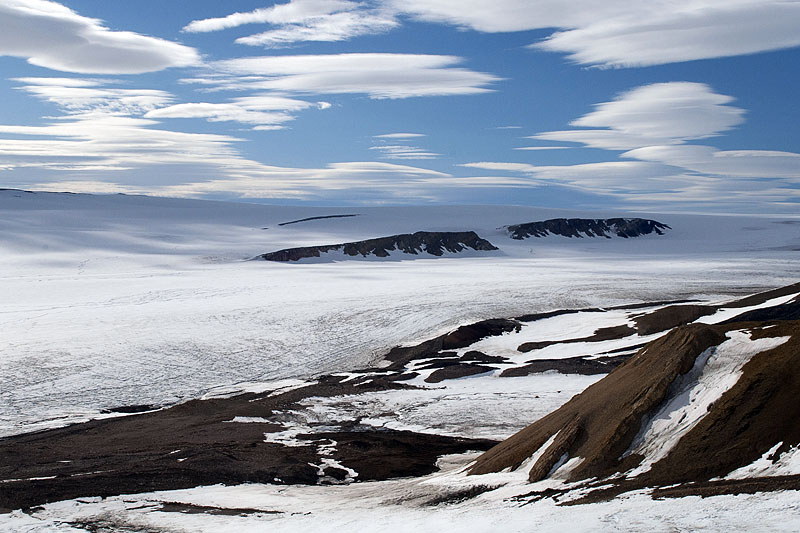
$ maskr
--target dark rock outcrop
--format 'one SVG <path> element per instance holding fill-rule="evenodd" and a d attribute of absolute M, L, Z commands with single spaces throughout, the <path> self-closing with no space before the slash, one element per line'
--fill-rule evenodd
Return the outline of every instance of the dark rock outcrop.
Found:
<path fill-rule="evenodd" d="M 429 377 L 424 380 L 428 383 L 439 383 L 445 380 L 452 379 L 456 379 L 469 376 L 481 374 L 495 370 L 495 368 L 481 365 L 465 363 L 460 363 L 453 365 L 449 365 L 433 372 Z"/>
<path fill-rule="evenodd" d="M 263 254 L 259 258 L 270 261 L 288 262 L 311 258 L 317 258 L 326 253 L 341 251 L 347 256 L 355 257 L 359 256 L 364 257 L 372 256 L 382 258 L 389 257 L 393 251 L 414 255 L 425 253 L 435 256 L 442 256 L 445 252 L 456 253 L 467 250 L 484 251 L 494 251 L 499 249 L 488 241 L 480 237 L 474 231 L 460 232 L 432 232 L 421 231 L 411 234 L 404 234 L 340 244 L 306 247 L 291 248 Z"/>
<path fill-rule="evenodd" d="M 581 238 L 586 237 L 602 237 L 609 238 L 613 235 L 624 238 L 637 237 L 654 233 L 658 235 L 663 235 L 665 231 L 671 229 L 668 225 L 653 220 L 637 218 L 622 218 L 600 219 L 560 218 L 508 226 L 508 231 L 513 239 L 520 240 L 531 237 L 544 237 L 550 235 Z"/>
<path fill-rule="evenodd" d="M 599 328 L 590 336 L 564 340 L 549 340 L 523 343 L 518 348 L 518 352 L 526 353 L 534 350 L 538 350 L 554 344 L 566 344 L 586 342 L 600 342 L 610 340 L 617 340 L 637 334 L 637 330 L 627 325 L 620 325 L 611 327 Z"/>
<path fill-rule="evenodd" d="M 451 332 L 413 346 L 405 347 L 394 347 L 384 358 L 392 363 L 388 368 L 395 369 L 400 369 L 412 361 L 447 356 L 448 352 L 442 352 L 442 350 L 454 350 L 467 347 L 487 337 L 495 336 L 514 331 L 519 331 L 522 326 L 517 320 L 505 319 L 489 319 L 462 326 Z"/>

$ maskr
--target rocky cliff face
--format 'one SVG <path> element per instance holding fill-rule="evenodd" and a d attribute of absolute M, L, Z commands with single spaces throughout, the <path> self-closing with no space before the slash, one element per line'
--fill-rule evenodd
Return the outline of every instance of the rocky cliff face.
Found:
<path fill-rule="evenodd" d="M 421 231 L 411 234 L 404 234 L 340 244 L 292 248 L 264 254 L 258 257 L 269 261 L 288 262 L 311 258 L 318 258 L 328 253 L 335 252 L 343 252 L 346 256 L 357 257 L 367 257 L 371 256 L 382 258 L 388 257 L 394 252 L 413 255 L 428 254 L 435 256 L 442 256 L 445 252 L 456 253 L 467 250 L 484 251 L 493 251 L 498 249 L 488 241 L 480 237 L 474 232 L 432 232 Z"/>
<path fill-rule="evenodd" d="M 548 235 L 558 235 L 568 237 L 601 237 L 610 238 L 614 236 L 625 238 L 637 237 L 654 233 L 658 235 L 663 235 L 665 231 L 671 229 L 668 225 L 652 220 L 637 218 L 585 219 L 571 218 L 573 219 L 560 218 L 514 225 L 507 228 L 512 238 L 519 240 L 531 237 L 544 237 Z"/>

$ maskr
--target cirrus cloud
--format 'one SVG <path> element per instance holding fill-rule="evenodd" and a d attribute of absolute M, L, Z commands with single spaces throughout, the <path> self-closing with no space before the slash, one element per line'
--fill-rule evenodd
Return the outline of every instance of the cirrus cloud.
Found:
<path fill-rule="evenodd" d="M 304 41 L 330 42 L 348 40 L 356 36 L 383 33 L 400 25 L 387 10 L 369 9 L 362 3 L 339 0 L 293 0 L 287 3 L 242 13 L 234 13 L 229 16 L 191 21 L 183 30 L 187 32 L 206 32 L 217 31 L 249 24 L 268 24 L 276 27 L 267 31 L 237 39 L 236 43 L 255 46 L 276 47 Z"/>

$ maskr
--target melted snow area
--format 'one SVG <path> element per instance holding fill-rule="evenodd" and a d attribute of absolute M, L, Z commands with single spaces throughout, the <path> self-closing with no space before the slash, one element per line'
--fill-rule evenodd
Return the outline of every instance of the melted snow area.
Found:
<path fill-rule="evenodd" d="M 710 406 L 728 390 L 735 385 L 741 376 L 741 370 L 748 361 L 758 353 L 772 349 L 788 341 L 790 337 L 780 337 L 752 340 L 748 331 L 732 331 L 727 334 L 728 340 L 718 346 L 710 348 L 697 357 L 694 367 L 686 374 L 679 377 L 668 394 L 669 401 L 655 412 L 653 416 L 643 424 L 643 429 L 632 444 L 628 454 L 634 453 L 644 456 L 642 463 L 627 475 L 635 476 L 650 469 L 653 464 L 665 457 L 681 438 L 691 430 L 708 412 Z"/>

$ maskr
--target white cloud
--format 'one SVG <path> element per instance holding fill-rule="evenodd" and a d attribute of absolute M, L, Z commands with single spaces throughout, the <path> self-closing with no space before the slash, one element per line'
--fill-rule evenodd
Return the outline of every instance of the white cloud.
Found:
<path fill-rule="evenodd" d="M 382 156 L 387 159 L 404 160 L 412 160 L 433 159 L 437 158 L 440 154 L 428 151 L 419 147 L 404 145 L 378 145 L 370 148 L 370 150 L 376 150 L 382 153 Z"/>
<path fill-rule="evenodd" d="M 201 163 L 212 165 L 224 165 L 237 160 L 239 156 L 232 146 L 238 139 L 224 135 L 186 133 L 153 128 L 158 123 L 152 120 L 94 112 L 67 116 L 42 126 L 16 126 L 0 125 L 0 133 L 34 137 L 23 139 L 0 139 L 0 161 L 11 163 L 16 166 L 37 167 L 44 169 L 78 169 L 83 171 L 116 169 L 121 170 L 159 164 L 179 164 L 194 165 Z"/>
<path fill-rule="evenodd" d="M 699 182 L 708 182 L 709 178 L 693 176 L 684 172 L 680 169 L 658 163 L 635 161 L 614 161 L 571 165 L 557 165 L 547 166 L 522 163 L 494 162 L 484 162 L 468 163 L 461 166 L 486 170 L 513 172 L 527 175 L 539 184 L 555 184 L 582 190 L 597 194 L 621 197 L 667 191 L 679 190 L 695 185 Z"/>
<path fill-rule="evenodd" d="M 454 56 L 412 54 L 369 53 L 275 56 L 248 57 L 215 62 L 212 66 L 225 76 L 220 77 L 198 78 L 195 82 L 228 88 L 235 87 L 241 90 L 263 90 L 311 94 L 336 94 L 343 93 L 366 94 L 375 99 L 404 98 L 421 96 L 462 95 L 485 93 L 492 91 L 487 86 L 501 79 L 495 76 L 458 67 L 463 60 Z"/>
<path fill-rule="evenodd" d="M 332 163 L 323 168 L 292 168 L 242 164 L 236 165 L 230 161 L 225 178 L 199 181 L 188 180 L 183 183 L 171 185 L 139 186 L 92 179 L 37 183 L 27 188 L 35 190 L 52 190 L 95 193 L 116 192 L 164 195 L 168 196 L 197 197 L 209 195 L 222 195 L 247 198 L 282 198 L 305 199 L 318 198 L 340 193 L 351 195 L 359 191 L 369 191 L 379 187 L 387 197 L 406 198 L 410 191 L 422 191 L 432 183 L 439 183 L 452 177 L 448 174 L 411 166 L 377 162 L 352 162 Z"/>
<path fill-rule="evenodd" d="M 381 139 L 408 139 L 425 137 L 425 134 L 415 133 L 407 133 L 399 132 L 397 133 L 392 133 L 376 135 L 375 134 L 374 138 Z"/>
<path fill-rule="evenodd" d="M 595 111 L 572 122 L 571 125 L 581 127 L 610 128 L 623 132 L 639 135 L 645 138 L 671 138 L 679 140 L 685 140 L 706 138 L 727 130 L 743 122 L 744 110 L 726 105 L 734 101 L 732 97 L 715 93 L 707 84 L 686 82 L 670 82 L 653 84 L 640 87 L 623 94 L 614 101 L 597 105 Z"/>
<path fill-rule="evenodd" d="M 648 206 L 667 206 L 671 209 L 707 209 L 711 207 L 744 211 L 784 209 L 788 200 L 800 195 L 800 154 L 790 152 L 755 150 L 720 150 L 711 146 L 689 144 L 693 140 L 710 138 L 731 129 L 743 121 L 744 110 L 729 105 L 733 98 L 715 93 L 705 84 L 677 82 L 643 86 L 623 94 L 613 101 L 597 105 L 594 111 L 572 122 L 572 126 L 604 129 L 578 129 L 540 133 L 531 138 L 543 140 L 577 142 L 589 147 L 611 150 L 627 150 L 619 156 L 629 160 L 558 166 L 544 166 L 514 162 L 479 162 L 462 165 L 470 168 L 518 173 L 544 183 L 556 183 L 597 194 L 609 195 L 631 205 Z"/>
<path fill-rule="evenodd" d="M 137 89 L 124 89 L 103 87 L 104 80 L 61 78 L 20 78 L 16 80 L 30 84 L 18 88 L 73 114 L 102 112 L 111 114 L 132 115 L 141 115 L 147 118 L 199 118 L 212 122 L 233 121 L 254 126 L 256 130 L 282 129 L 281 124 L 295 119 L 294 113 L 311 108 L 322 110 L 332 107 L 328 102 L 310 102 L 276 94 L 258 94 L 233 99 L 227 102 L 215 103 L 204 102 L 174 104 L 175 98 L 171 93 L 159 90 Z"/>
<path fill-rule="evenodd" d="M 29 84 L 18 88 L 41 99 L 56 105 L 62 109 L 71 112 L 81 112 L 101 110 L 112 113 L 135 114 L 144 113 L 161 106 L 171 103 L 175 98 L 172 94 L 162 90 L 140 89 L 125 89 L 101 87 L 103 80 L 87 80 L 60 78 L 20 78 L 16 80 Z"/>
<path fill-rule="evenodd" d="M 389 4 L 399 11 L 423 21 L 450 24 L 463 28 L 486 32 L 509 32 L 558 27 L 571 27 L 601 19 L 623 14 L 633 8 L 630 3 L 613 0 L 598 2 L 594 0 L 574 0 L 567 2 L 560 0 L 538 0 L 534 2 L 527 0 L 462 0 L 458 2 L 447 0 L 389 0 Z"/>
<path fill-rule="evenodd" d="M 800 180 L 800 154 L 788 152 L 753 150 L 722 151 L 710 146 L 685 145 L 681 146 L 651 146 L 639 148 L 622 154 L 623 156 L 648 161 L 652 161 L 680 167 L 701 174 L 729 177 L 764 178 L 783 178 Z"/>
<path fill-rule="evenodd" d="M 372 136 L 378 143 L 369 149 L 381 152 L 383 159 L 406 160 L 436 159 L 440 154 L 415 146 L 404 144 L 387 144 L 387 142 L 398 142 L 424 138 L 427 135 L 418 133 L 398 132 L 383 134 Z"/>
<path fill-rule="evenodd" d="M 242 140 L 229 136 L 179 132 L 160 129 L 154 120 L 95 113 L 68 116 L 43 126 L 18 126 L 0 125 L 0 134 L 27 137 L 22 139 L 0 138 L 0 166 L 15 174 L 29 169 L 38 180 L 26 188 L 91 192 L 123 192 L 183 196 L 223 195 L 253 198 L 326 198 L 330 191 L 367 191 L 372 198 L 376 189 L 387 197 L 425 190 L 427 180 L 446 178 L 449 174 L 428 169 L 382 162 L 350 162 L 332 163 L 323 168 L 291 168 L 271 166 L 243 157 L 235 145 Z M 118 183 L 108 175 L 112 172 L 124 176 Z M 153 174 L 170 177 L 166 185 L 163 177 L 152 179 Z M 45 181 L 41 176 L 50 176 L 52 181 Z"/>
<path fill-rule="evenodd" d="M 291 120 L 295 117 L 287 113 L 253 110 L 234 103 L 183 103 L 150 111 L 144 116 L 148 118 L 202 118 L 212 122 L 234 121 L 247 124 L 262 125 L 277 125 Z"/>
<path fill-rule="evenodd" d="M 313 103 L 301 100 L 275 95 L 257 95 L 253 96 L 237 98 L 225 103 L 182 103 L 149 111 L 144 117 L 149 118 L 201 118 L 212 122 L 233 121 L 256 126 L 252 129 L 262 131 L 281 129 L 283 124 L 296 118 L 291 113 L 314 107 L 321 110 L 329 108 L 330 104 L 323 102 Z"/>
<path fill-rule="evenodd" d="M 779 0 L 642 0 L 635 2 L 624 0 L 575 0 L 568 2 L 560 0 L 492 0 L 464 0 L 457 2 L 446 0 L 386 0 L 396 9 L 420 20 L 449 24 L 484 32 L 506 32 L 556 28 L 560 30 L 532 48 L 569 54 L 570 59 L 581 64 L 620 67 L 652 65 L 753 53 L 792 47 L 800 45 L 800 2 Z"/>
<path fill-rule="evenodd" d="M 394 20 L 380 15 L 355 12 L 342 12 L 331 14 L 298 24 L 287 25 L 282 28 L 236 39 L 236 43 L 254 46 L 277 47 L 298 42 L 310 41 L 321 42 L 333 42 L 347 40 L 357 36 L 384 33 L 400 25 Z"/>
<path fill-rule="evenodd" d="M 536 151 L 557 150 L 570 149 L 574 147 L 566 146 L 528 146 L 524 147 L 517 147 L 513 149 L 523 151 Z"/>
<path fill-rule="evenodd" d="M 371 9 L 360 3 L 337 0 L 293 0 L 287 3 L 243 13 L 235 13 L 224 17 L 207 19 L 193 21 L 183 29 L 188 32 L 204 32 L 217 31 L 247 24 L 264 23 L 278 27 L 267 31 L 237 39 L 237 43 L 256 46 L 275 47 L 303 41 L 325 41 L 329 42 L 346 40 L 357 36 L 381 33 L 391 30 L 399 25 L 392 15 L 385 10 Z"/>
<path fill-rule="evenodd" d="M 664 138 L 652 138 L 645 142 L 640 134 L 623 132 L 611 129 L 585 129 L 581 130 L 566 130 L 543 132 L 526 138 L 548 141 L 581 143 L 588 147 L 609 150 L 629 150 L 650 142 L 658 144 L 671 143 L 674 139 Z"/>
<path fill-rule="evenodd" d="M 542 43 L 534 46 L 547 50 L 567 53 L 569 58 L 578 63 L 616 67 L 646 66 L 693 60 L 732 56 L 800 46 L 800 3 L 792 1 L 770 0 L 744 0 L 735 1 L 707 0 L 674 2 L 667 6 L 654 2 L 643 2 L 646 6 L 622 17 L 594 22 L 577 28 L 555 33 Z"/>
<path fill-rule="evenodd" d="M 335 12 L 354 9 L 358 7 L 356 3 L 344 0 L 296 0 L 283 4 L 277 4 L 271 7 L 258 9 L 248 12 L 239 12 L 223 17 L 198 20 L 193 21 L 183 28 L 186 32 L 212 32 L 237 27 L 242 25 L 259 23 L 282 24 L 301 23 L 311 18 L 322 16 Z"/>
<path fill-rule="evenodd" d="M 496 162 L 476 162 L 472 163 L 468 163 L 460 165 L 461 166 L 469 168 L 475 168 L 485 170 L 494 170 L 518 172 L 532 172 L 537 168 L 533 165 L 524 163 Z"/>
<path fill-rule="evenodd" d="M 51 77 L 24 77 L 20 78 L 12 78 L 12 81 L 20 82 L 27 85 L 44 86 L 71 87 L 95 87 L 100 85 L 112 83 L 110 80 L 99 79 L 77 78 Z"/>
<path fill-rule="evenodd" d="M 743 122 L 744 110 L 729 105 L 734 98 L 716 93 L 706 84 L 685 82 L 672 82 L 646 85 L 624 93 L 611 102 L 598 104 L 594 111 L 572 122 L 571 126 L 593 128 L 607 128 L 545 132 L 529 137 L 540 140 L 579 142 L 591 147 L 615 150 L 627 150 L 650 145 L 680 144 L 687 141 L 712 137 L 730 129 Z"/>
<path fill-rule="evenodd" d="M 112 31 L 102 25 L 100 21 L 82 16 L 61 4 L 47 0 L 4 0 L 0 5 L 0 54 L 24 58 L 31 64 L 55 70 L 78 73 L 129 74 L 157 71 L 165 68 L 196 65 L 201 61 L 195 49 L 176 43 L 127 31 Z"/>

